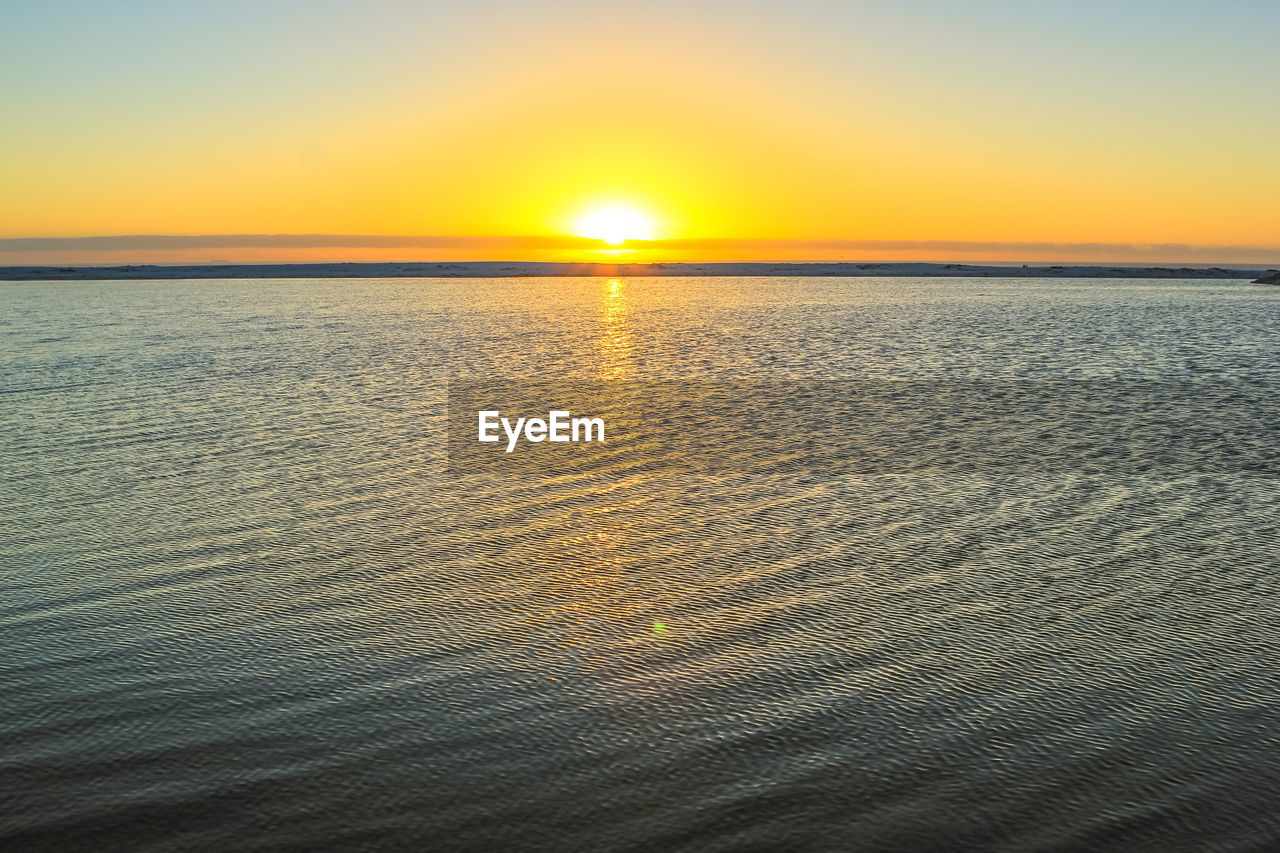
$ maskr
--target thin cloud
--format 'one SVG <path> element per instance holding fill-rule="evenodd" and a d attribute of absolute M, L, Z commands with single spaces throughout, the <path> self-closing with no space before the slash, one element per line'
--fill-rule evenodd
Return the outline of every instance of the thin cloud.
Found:
<path fill-rule="evenodd" d="M 556 249 L 598 246 L 600 241 L 585 238 L 550 236 L 470 236 L 295 234 L 241 234 L 237 235 L 134 235 L 55 238 L 0 238 L 0 251 L 104 251 L 135 250 L 140 251 L 229 248 L 274 248 L 297 249 L 322 248 L 467 248 Z"/>
<path fill-rule="evenodd" d="M 1268 263 L 1280 260 L 1280 247 L 1240 246 L 1200 246 L 1177 243 L 1141 244 L 1137 243 L 920 240 L 880 240 L 702 238 L 630 241 L 629 248 L 682 252 L 775 251 L 801 256 L 806 252 L 846 252 L 869 257 L 878 252 L 901 253 L 987 255 L 1006 258 L 1055 256 L 1064 259 L 1105 258 L 1109 260 L 1189 260 Z M 357 235 L 345 234 L 239 234 L 235 235 L 130 235 L 112 236 L 0 238 L 0 252 L 142 252 L 213 249 L 426 249 L 535 251 L 597 249 L 605 245 L 599 240 L 570 236 Z"/>

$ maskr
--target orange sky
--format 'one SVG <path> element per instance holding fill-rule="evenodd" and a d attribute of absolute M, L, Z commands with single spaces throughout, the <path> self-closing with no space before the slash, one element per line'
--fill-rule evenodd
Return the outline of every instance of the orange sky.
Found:
<path fill-rule="evenodd" d="M 545 237 L 574 233 L 574 220 L 595 204 L 621 201 L 648 213 L 661 239 L 740 239 L 729 249 L 668 246 L 646 254 L 674 258 L 1014 258 L 1020 250 L 940 248 L 937 242 L 1163 244 L 1260 248 L 1259 259 L 1280 257 L 1274 202 L 1280 188 L 1278 85 L 1267 58 L 1278 15 L 1275 4 L 1133 4 L 1161 17 L 1119 13 L 1104 4 L 1084 3 L 1072 10 L 978 1 L 961 13 L 944 3 L 709 2 L 692 11 L 676 3 L 535 3 L 488 0 L 478 4 L 316 3 L 304 21 L 290 4 L 231 2 L 205 18 L 155 3 L 83 4 L 74 18 L 32 7 L 4 12 L 2 69 L 21 83 L 3 93 L 10 128 L 0 139 L 0 263 L 249 260 L 369 260 L 443 257 L 565 259 L 591 249 L 520 244 L 465 249 L 344 247 L 82 251 L 13 249 L 4 239 L 112 235 L 320 234 Z M 1075 250 L 1023 250 L 1026 260 L 1085 259 Z M 916 241 L 906 249 L 868 249 L 866 241 Z M 818 240 L 856 241 L 835 249 L 812 244 Z"/>

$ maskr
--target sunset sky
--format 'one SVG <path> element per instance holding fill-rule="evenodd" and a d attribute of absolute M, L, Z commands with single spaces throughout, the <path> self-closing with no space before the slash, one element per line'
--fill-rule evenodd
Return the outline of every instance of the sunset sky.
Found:
<path fill-rule="evenodd" d="M 577 259 L 603 251 L 584 237 L 583 217 L 608 204 L 640 216 L 659 243 L 636 258 L 776 258 L 1280 261 L 1280 75 L 1274 67 L 1280 8 L 1276 0 L 1076 0 L 1070 3 L 1009 0 L 863 2 L 827 0 L 468 2 L 279 2 L 78 2 L 7 0 L 0 7 L 0 264 L 240 260 Z M 236 239 L 60 243 L 32 238 L 116 237 L 242 235 Z M 289 242 L 254 235 L 345 235 Z"/>

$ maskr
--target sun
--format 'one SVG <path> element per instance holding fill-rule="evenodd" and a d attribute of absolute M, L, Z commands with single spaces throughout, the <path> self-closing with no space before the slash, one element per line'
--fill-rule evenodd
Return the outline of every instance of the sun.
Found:
<path fill-rule="evenodd" d="M 602 205 L 590 208 L 577 218 L 574 224 L 574 232 L 576 236 L 602 240 L 611 245 L 618 245 L 629 240 L 652 240 L 655 236 L 655 223 L 651 216 L 641 210 L 630 205 L 618 203 Z"/>

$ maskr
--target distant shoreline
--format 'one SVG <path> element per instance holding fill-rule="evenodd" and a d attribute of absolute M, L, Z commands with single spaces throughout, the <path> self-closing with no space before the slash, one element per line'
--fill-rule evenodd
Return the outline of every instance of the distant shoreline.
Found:
<path fill-rule="evenodd" d="M 951 263 L 788 263 L 776 262 L 648 263 L 609 264 L 559 262 L 490 262 L 426 263 L 345 263 L 70 266 L 0 266 L 0 280 L 19 281 L 225 279 L 363 278 L 432 278 L 717 276 L 744 277 L 786 276 L 861 277 L 885 276 L 900 277 L 1101 278 L 1194 279 L 1257 280 L 1275 269 L 1232 269 L 1217 267 L 1193 267 L 1078 265 L 982 265 Z"/>

